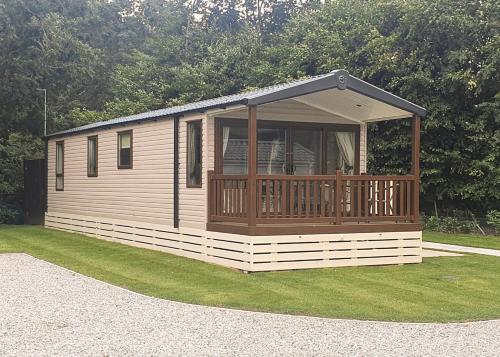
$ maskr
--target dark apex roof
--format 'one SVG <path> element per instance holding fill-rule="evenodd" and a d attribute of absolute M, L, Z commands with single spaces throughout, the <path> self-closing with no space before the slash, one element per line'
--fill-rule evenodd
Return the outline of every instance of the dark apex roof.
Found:
<path fill-rule="evenodd" d="M 299 96 L 333 88 L 344 89 L 350 89 L 359 93 L 421 116 L 427 115 L 425 109 L 350 75 L 346 70 L 335 70 L 329 73 L 308 78 L 270 86 L 254 90 L 191 103 L 113 119 L 89 124 L 50 134 L 46 137 L 62 136 L 84 131 L 88 131 L 111 126 L 126 124 L 165 117 L 174 117 L 193 112 L 202 112 L 207 110 L 235 105 L 257 105 Z"/>

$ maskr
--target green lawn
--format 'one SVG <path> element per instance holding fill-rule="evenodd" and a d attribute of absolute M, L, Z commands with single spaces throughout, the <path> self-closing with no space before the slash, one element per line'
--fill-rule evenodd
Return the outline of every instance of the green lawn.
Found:
<path fill-rule="evenodd" d="M 92 277 L 148 295 L 190 303 L 252 310 L 342 318 L 405 321 L 461 321 L 500 318 L 500 258 L 474 255 L 425 259 L 423 264 L 398 266 L 344 268 L 246 274 L 229 269 L 159 252 L 131 247 L 73 234 L 29 226 L 0 226 L 0 252 L 23 252 Z"/>
<path fill-rule="evenodd" d="M 483 248 L 500 249 L 500 237 L 496 236 L 485 236 L 470 234 L 450 234 L 434 232 L 424 232 L 424 237 L 423 237 L 425 241 L 441 243 L 448 244 L 453 244 L 474 247 Z"/>

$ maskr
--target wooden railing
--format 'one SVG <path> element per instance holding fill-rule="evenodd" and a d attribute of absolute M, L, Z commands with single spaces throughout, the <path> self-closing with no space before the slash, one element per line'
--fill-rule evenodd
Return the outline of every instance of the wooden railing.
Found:
<path fill-rule="evenodd" d="M 248 177 L 244 175 L 219 175 L 210 171 L 208 176 L 209 182 L 209 222 L 248 222 L 248 209 L 255 209 L 256 224 L 316 223 L 339 224 L 343 223 L 402 222 L 415 222 L 418 218 L 418 209 L 415 204 L 415 187 L 416 181 L 414 176 L 397 176 L 341 175 L 339 171 L 334 175 L 299 176 L 287 175 L 256 175 L 256 207 L 248 208 Z"/>
<path fill-rule="evenodd" d="M 209 221 L 222 221 L 247 222 L 248 178 L 246 175 L 216 175 L 210 170 L 208 175 L 209 185 L 208 199 L 209 215 Z"/>

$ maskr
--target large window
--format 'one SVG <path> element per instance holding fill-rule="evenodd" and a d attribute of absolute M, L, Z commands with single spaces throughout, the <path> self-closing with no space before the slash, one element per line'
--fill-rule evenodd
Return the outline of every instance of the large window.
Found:
<path fill-rule="evenodd" d="M 222 143 L 221 147 L 222 171 L 225 174 L 234 174 L 232 175 L 247 174 L 248 145 L 247 134 L 247 127 L 243 125 L 236 125 L 229 123 L 223 124 L 221 129 Z"/>
<path fill-rule="evenodd" d="M 358 173 L 359 141 L 359 126 L 354 125 L 305 123 L 266 121 L 259 121 L 257 133 L 257 174 L 300 175 L 319 175 L 324 174 L 333 175 L 338 168 L 345 174 L 354 174 Z M 218 119 L 218 139 L 216 171 L 220 173 L 242 175 L 247 173 L 248 142 L 247 121 L 235 119 Z"/>
<path fill-rule="evenodd" d="M 64 189 L 64 141 L 60 141 L 56 142 L 56 171 L 55 169 L 56 175 L 56 190 L 61 191 L 65 190 Z"/>
<path fill-rule="evenodd" d="M 96 136 L 90 136 L 89 138 L 88 136 L 87 155 L 87 173 L 88 177 L 97 177 L 98 175 L 98 137 Z"/>
<path fill-rule="evenodd" d="M 202 183 L 202 121 L 193 121 L 187 123 L 187 187 L 201 187 Z"/>
<path fill-rule="evenodd" d="M 131 129 L 127 131 L 123 131 L 118 133 L 118 169 L 131 169 L 133 160 L 133 134 Z"/>

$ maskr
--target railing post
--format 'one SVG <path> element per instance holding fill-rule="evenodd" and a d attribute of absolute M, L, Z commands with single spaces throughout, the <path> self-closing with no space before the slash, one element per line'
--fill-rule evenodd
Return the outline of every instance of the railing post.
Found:
<path fill-rule="evenodd" d="M 414 222 L 419 224 L 419 190 L 420 170 L 419 166 L 420 152 L 420 123 L 421 121 L 419 115 L 414 115 L 412 119 L 412 156 L 411 169 L 414 180 L 413 189 L 413 204 Z"/>
<path fill-rule="evenodd" d="M 207 194 L 208 201 L 207 208 L 207 222 L 211 223 L 211 217 L 214 213 L 215 211 L 216 197 L 216 192 L 213 178 L 214 172 L 213 170 L 209 170 L 207 176 L 208 187 Z"/>
<path fill-rule="evenodd" d="M 335 224 L 340 225 L 341 223 L 341 209 L 342 201 L 341 203 L 342 197 L 342 181 L 341 172 L 340 170 L 336 170 L 335 192 Z"/>
<path fill-rule="evenodd" d="M 256 218 L 257 196 L 256 184 L 257 162 L 257 106 L 248 106 L 248 194 L 247 207 L 248 227 L 256 227 Z"/>

